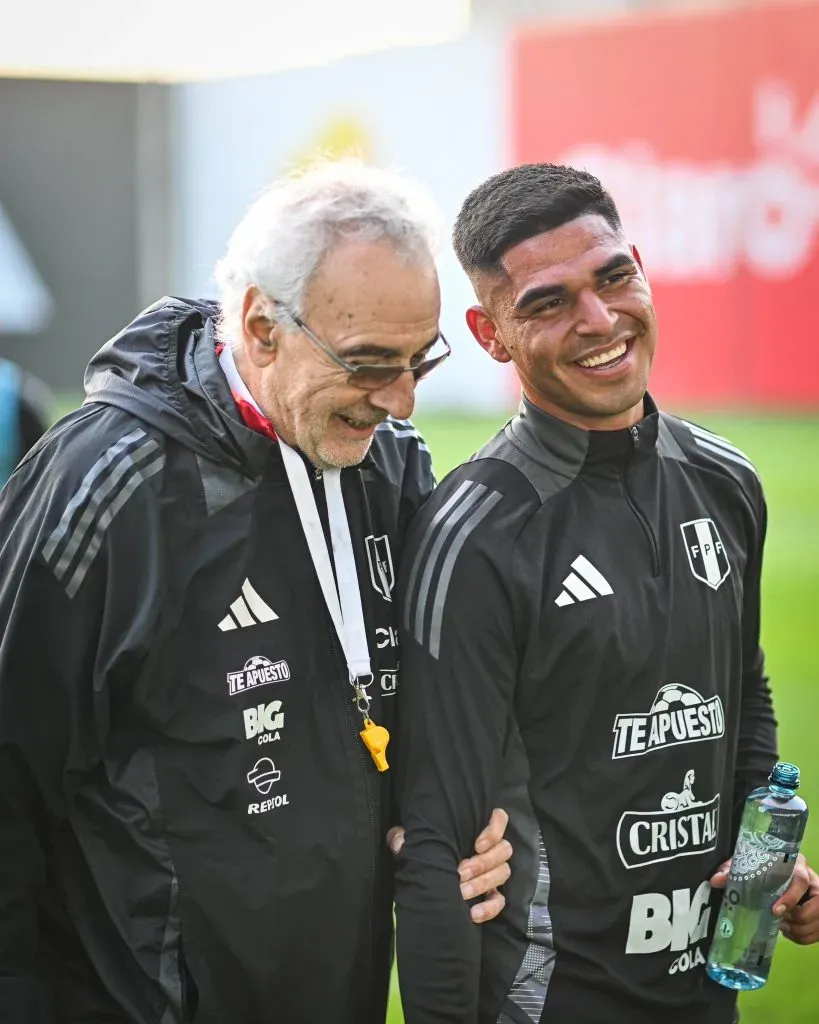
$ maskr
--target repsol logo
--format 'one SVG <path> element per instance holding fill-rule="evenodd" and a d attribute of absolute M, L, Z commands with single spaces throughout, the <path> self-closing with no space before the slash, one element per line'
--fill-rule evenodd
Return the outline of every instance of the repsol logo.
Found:
<path fill-rule="evenodd" d="M 715 849 L 719 830 L 719 794 L 706 802 L 697 801 L 693 796 L 694 770 L 686 773 L 683 789 L 679 792 L 671 791 L 662 798 L 660 811 L 628 811 L 623 813 L 618 823 L 616 841 L 620 859 L 626 868 L 634 869 L 684 856 L 699 855 Z"/>
<path fill-rule="evenodd" d="M 725 719 L 723 706 L 719 695 L 705 700 L 697 691 L 681 684 L 665 684 L 658 692 L 648 713 L 618 714 L 613 725 L 614 736 L 612 758 L 617 759 L 637 756 L 675 745 L 717 739 L 725 734 Z"/>
<path fill-rule="evenodd" d="M 264 814 L 285 806 L 289 806 L 288 794 L 281 794 L 257 803 L 250 803 L 248 806 L 248 814 Z"/>

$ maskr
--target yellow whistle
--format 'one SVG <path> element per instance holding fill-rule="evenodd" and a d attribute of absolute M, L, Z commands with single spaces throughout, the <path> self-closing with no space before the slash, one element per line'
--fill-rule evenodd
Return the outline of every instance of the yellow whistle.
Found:
<path fill-rule="evenodd" d="M 389 768 L 386 756 L 386 749 L 390 739 L 389 731 L 384 727 L 378 725 L 367 717 L 364 721 L 364 728 L 360 733 L 361 738 L 369 751 L 379 772 L 384 772 Z"/>

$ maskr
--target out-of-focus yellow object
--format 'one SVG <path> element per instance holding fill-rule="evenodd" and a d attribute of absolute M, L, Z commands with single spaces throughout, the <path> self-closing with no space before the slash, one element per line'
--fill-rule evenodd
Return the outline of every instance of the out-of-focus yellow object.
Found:
<path fill-rule="evenodd" d="M 302 172 L 317 162 L 353 157 L 365 163 L 373 163 L 374 147 L 371 134 L 362 120 L 352 115 L 340 115 L 327 119 L 308 142 L 295 153 L 287 169 L 294 173 Z"/>

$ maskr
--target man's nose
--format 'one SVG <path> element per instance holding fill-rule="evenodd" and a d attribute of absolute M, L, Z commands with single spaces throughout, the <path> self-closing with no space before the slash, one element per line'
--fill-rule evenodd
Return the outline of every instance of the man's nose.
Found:
<path fill-rule="evenodd" d="M 388 414 L 397 419 L 408 419 L 414 410 L 416 382 L 411 372 L 404 372 L 393 382 L 370 392 L 369 397 L 370 403 L 375 407 L 385 410 Z"/>
<path fill-rule="evenodd" d="M 576 329 L 578 334 L 601 336 L 608 335 L 617 321 L 617 316 L 593 289 L 589 288 L 584 290 L 578 295 L 577 306 L 577 324 Z"/>

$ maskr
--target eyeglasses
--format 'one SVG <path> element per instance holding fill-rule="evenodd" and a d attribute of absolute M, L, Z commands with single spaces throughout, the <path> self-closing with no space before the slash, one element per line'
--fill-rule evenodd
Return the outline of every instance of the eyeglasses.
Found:
<path fill-rule="evenodd" d="M 336 354 L 330 346 L 324 342 L 294 313 L 283 303 L 275 301 L 274 305 L 285 312 L 300 330 L 306 334 L 332 361 L 347 371 L 349 383 L 364 390 L 373 390 L 390 385 L 407 372 L 412 373 L 415 383 L 421 380 L 451 355 L 451 346 L 440 331 L 431 347 L 442 341 L 445 351 L 433 357 L 424 359 L 416 365 L 404 366 L 389 364 L 359 364 L 349 363 Z"/>

